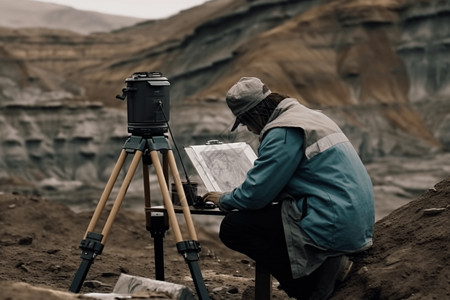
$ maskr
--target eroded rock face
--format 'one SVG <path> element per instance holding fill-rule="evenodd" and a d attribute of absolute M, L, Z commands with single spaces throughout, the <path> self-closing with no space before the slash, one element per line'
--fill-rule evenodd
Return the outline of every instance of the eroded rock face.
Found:
<path fill-rule="evenodd" d="M 449 22 L 448 1 L 379 2 L 368 5 L 363 1 L 334 1 L 318 6 L 311 6 L 270 30 L 266 30 L 255 37 L 252 42 L 243 44 L 229 32 L 234 27 L 234 32 L 251 26 L 245 18 L 234 19 L 230 16 L 224 17 L 219 24 L 225 29 L 220 41 L 208 40 L 208 48 L 225 43 L 231 47 L 222 50 L 222 60 L 210 61 L 208 66 L 202 66 L 202 72 L 183 73 L 176 77 L 177 85 L 185 86 L 191 98 L 198 101 L 190 108 L 183 105 L 184 114 L 187 115 L 186 109 L 191 109 L 191 115 L 210 114 L 209 110 L 201 110 L 201 106 L 212 106 L 221 107 L 216 114 L 231 119 L 223 100 L 223 96 L 228 88 L 243 75 L 256 74 L 274 90 L 294 97 L 310 107 L 321 109 L 342 126 L 366 162 L 387 155 L 419 155 L 449 148 L 448 118 L 449 110 L 447 90 L 449 90 L 446 53 L 449 36 L 448 26 Z M 198 35 L 190 39 L 188 45 L 204 45 L 207 35 L 201 35 L 202 32 L 212 33 L 216 27 L 204 27 L 197 29 Z M 194 131 L 212 135 L 221 133 L 220 129 L 198 122 Z M 247 9 L 264 14 L 267 7 L 255 0 Z M 192 78 L 203 84 L 204 88 L 192 92 Z M 183 128 L 183 122 L 178 120 L 175 126 Z M 208 51 L 201 62 L 208 61 Z"/>
<path fill-rule="evenodd" d="M 66 181 L 76 181 L 94 184 L 108 179 L 112 167 L 126 139 L 126 116 L 121 111 L 105 108 L 101 105 L 95 105 L 91 103 L 72 105 L 52 102 L 45 104 L 29 106 L 17 104 L 2 107 L 3 114 L 0 116 L 1 144 L 0 160 L 2 172 L 1 176 L 3 180 L 13 176 L 22 178 L 31 182 L 35 182 L 50 178 Z"/>
<path fill-rule="evenodd" d="M 408 95 L 411 102 L 426 100 L 446 98 L 450 97 L 450 75 L 448 71 L 450 60 L 448 56 L 450 29 L 449 21 L 450 13 L 450 3 L 446 1 L 434 1 L 429 3 L 422 3 L 415 5 L 408 6 L 402 14 L 403 20 L 402 22 L 400 42 L 396 49 L 398 54 L 404 61 L 408 71 L 409 87 Z"/>

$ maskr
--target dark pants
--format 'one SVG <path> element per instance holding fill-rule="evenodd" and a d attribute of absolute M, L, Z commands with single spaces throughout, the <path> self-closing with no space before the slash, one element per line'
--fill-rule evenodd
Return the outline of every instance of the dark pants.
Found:
<path fill-rule="evenodd" d="M 227 214 L 221 224 L 220 233 L 220 238 L 225 245 L 230 248 L 246 255 L 262 266 L 272 274 L 280 283 L 282 289 L 291 297 L 299 299 L 308 298 L 312 291 L 314 276 L 310 276 L 297 279 L 293 279 L 286 245 L 281 215 L 281 204 L 276 204 L 260 210 L 246 211 L 235 211 Z"/>

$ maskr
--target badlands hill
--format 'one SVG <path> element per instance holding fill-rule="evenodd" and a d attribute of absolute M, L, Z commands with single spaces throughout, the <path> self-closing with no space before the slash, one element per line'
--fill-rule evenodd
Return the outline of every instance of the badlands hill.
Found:
<path fill-rule="evenodd" d="M 47 28 L 61 30 L 66 30 L 82 34 L 89 34 L 95 32 L 108 32 L 112 30 L 134 25 L 144 20 L 138 18 L 110 15 L 87 11 L 78 10 L 70 7 L 56 4 L 27 0 L 2 0 L 0 7 L 0 27 L 17 28 Z"/>
<path fill-rule="evenodd" d="M 0 28 L 0 172 L 0 185 L 7 192 L 20 185 L 23 192 L 43 194 L 62 201 L 86 204 L 97 200 L 98 193 L 90 193 L 105 184 L 127 135 L 126 104 L 114 98 L 125 85 L 124 80 L 136 71 L 161 71 L 171 81 L 171 127 L 179 148 L 193 144 L 202 144 L 211 139 L 219 139 L 224 142 L 247 141 L 256 149 L 258 139 L 242 130 L 229 134 L 233 118 L 224 101 L 224 95 L 230 86 L 242 76 L 260 76 L 271 89 L 293 97 L 313 108 L 323 110 L 341 126 L 366 164 L 374 182 L 380 211 L 386 212 L 407 202 L 449 174 L 447 165 L 450 140 L 450 111 L 447 48 L 450 36 L 449 15 L 450 0 L 397 0 L 385 1 L 339 0 L 335 1 L 243 0 L 213 0 L 166 19 L 146 22 L 109 32 L 85 34 L 46 28 Z M 130 187 L 129 192 L 142 193 L 140 183 Z M 196 173 L 188 166 L 189 175 Z"/>
<path fill-rule="evenodd" d="M 449 147 L 448 112 L 449 83 L 445 48 L 449 38 L 448 19 L 449 0 L 414 0 L 372 1 L 354 0 L 322 1 L 274 1 L 214 0 L 163 20 L 143 22 L 131 27 L 108 33 L 86 35 L 50 30 L 20 30 L 3 28 L 0 32 L 1 47 L 7 54 L 4 60 L 28 64 L 15 73 L 3 68 L 6 77 L 19 76 L 12 81 L 20 87 L 37 85 L 42 89 L 63 90 L 78 98 L 124 109 L 124 104 L 114 99 L 129 75 L 137 71 L 161 71 L 172 83 L 171 98 L 174 115 L 173 125 L 183 141 L 206 140 L 219 134 L 230 124 L 232 118 L 223 101 L 223 96 L 229 87 L 242 76 L 251 75 L 261 77 L 272 89 L 297 98 L 301 103 L 327 111 L 351 135 L 356 147 L 371 158 L 391 154 L 421 154 Z M 2 102 L 19 99 L 3 91 Z"/>

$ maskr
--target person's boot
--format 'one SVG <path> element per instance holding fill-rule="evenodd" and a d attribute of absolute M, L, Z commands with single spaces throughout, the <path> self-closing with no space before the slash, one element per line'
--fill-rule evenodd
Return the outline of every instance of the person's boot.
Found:
<path fill-rule="evenodd" d="M 329 299 L 333 292 L 335 288 L 336 283 L 339 283 L 345 281 L 353 265 L 353 262 L 349 260 L 348 256 L 342 255 L 344 256 L 331 257 L 327 258 L 323 264 L 317 271 L 317 281 L 316 288 L 308 299 L 309 300 L 324 300 Z"/>

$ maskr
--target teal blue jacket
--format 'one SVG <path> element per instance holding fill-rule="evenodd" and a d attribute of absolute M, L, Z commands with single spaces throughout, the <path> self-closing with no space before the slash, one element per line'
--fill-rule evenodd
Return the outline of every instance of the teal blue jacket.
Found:
<path fill-rule="evenodd" d="M 289 194 L 294 202 L 298 215 L 290 220 L 283 221 L 287 235 L 295 236 L 299 228 L 311 238 L 319 248 L 347 253 L 360 251 L 372 245 L 372 238 L 374 218 L 373 187 L 369 176 L 358 155 L 351 144 L 334 122 L 324 115 L 300 105 L 295 99 L 286 99 L 280 103 L 268 124 L 263 130 L 260 137 L 261 141 L 254 166 L 248 173 L 245 181 L 231 192 L 223 195 L 219 204 L 222 210 L 230 211 L 234 209 L 243 210 L 254 210 L 262 208 L 279 199 L 281 195 Z M 295 251 L 288 242 L 292 239 L 287 236 L 288 251 Z"/>

